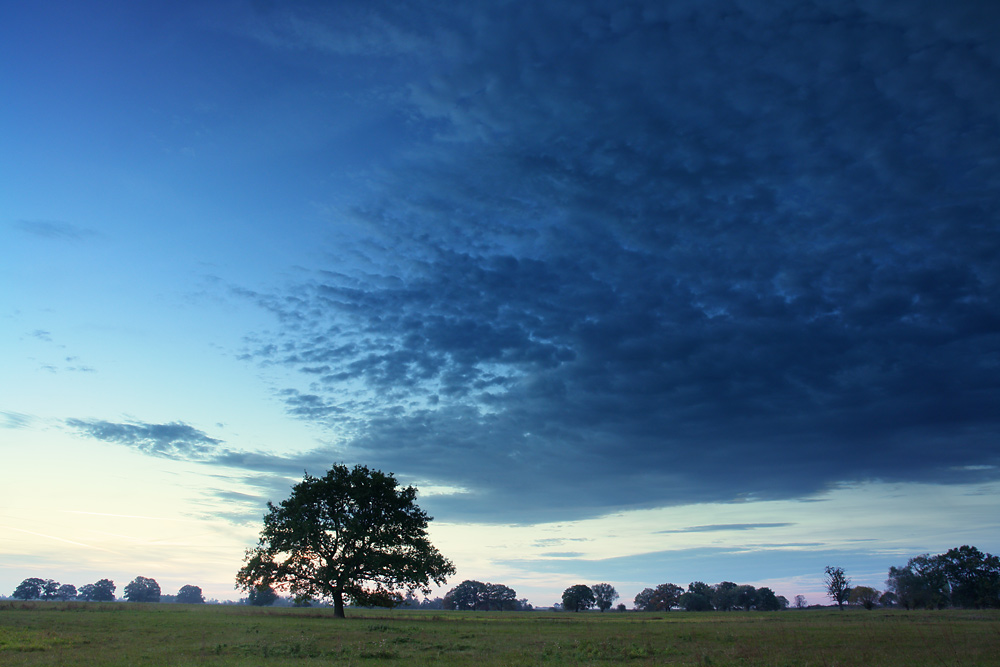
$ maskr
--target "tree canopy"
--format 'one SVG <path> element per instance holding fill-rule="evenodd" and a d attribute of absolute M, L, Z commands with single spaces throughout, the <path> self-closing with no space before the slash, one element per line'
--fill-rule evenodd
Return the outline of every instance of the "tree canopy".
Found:
<path fill-rule="evenodd" d="M 415 504 L 417 490 L 413 487 L 399 487 L 394 476 L 365 466 L 334 465 L 321 479 L 305 474 L 303 481 L 293 487 L 290 497 L 276 506 L 269 502 L 258 546 L 246 552 L 245 563 L 237 575 L 237 587 L 250 591 L 264 585 L 288 590 L 300 599 L 320 598 L 333 600 L 336 616 L 343 617 L 345 599 L 364 606 L 393 606 L 403 600 L 402 592 L 416 590 L 429 594 L 431 583 L 441 585 L 456 569 L 430 542 L 427 536 L 428 515 Z"/>
<path fill-rule="evenodd" d="M 191 585 L 182 586 L 176 596 L 176 602 L 179 603 L 198 604 L 206 602 L 205 601 L 202 590 L 200 587 Z"/>
<path fill-rule="evenodd" d="M 591 589 L 595 597 L 595 603 L 602 613 L 611 607 L 615 600 L 619 599 L 619 594 L 615 588 L 610 583 L 598 583 L 591 587 Z"/>
<path fill-rule="evenodd" d="M 161 593 L 160 586 L 154 579 L 141 576 L 137 576 L 134 580 L 127 585 L 124 590 L 124 597 L 131 602 L 159 602 Z"/>
<path fill-rule="evenodd" d="M 578 584 L 565 589 L 562 595 L 562 602 L 564 610 L 578 612 L 593 607 L 596 601 L 593 591 L 588 585 Z"/>
<path fill-rule="evenodd" d="M 830 566 L 825 567 L 826 577 L 826 587 L 829 597 L 835 601 L 840 609 L 843 609 L 843 604 L 849 599 L 850 593 L 850 581 L 846 576 L 843 568 Z"/>

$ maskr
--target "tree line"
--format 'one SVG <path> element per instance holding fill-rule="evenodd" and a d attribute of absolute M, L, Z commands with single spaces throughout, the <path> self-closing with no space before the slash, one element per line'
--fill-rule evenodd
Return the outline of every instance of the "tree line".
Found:
<path fill-rule="evenodd" d="M 871 609 L 877 606 L 889 606 L 898 605 L 908 609 L 979 608 L 1000 608 L 1000 558 L 967 544 L 937 555 L 923 554 L 909 559 L 905 566 L 889 568 L 885 592 L 866 586 L 851 586 L 842 568 L 827 566 L 826 588 L 830 598 L 842 608 L 844 603 L 855 604 Z"/>
<path fill-rule="evenodd" d="M 28 578 L 20 583 L 12 594 L 13 599 L 28 600 L 44 600 L 115 601 L 116 584 L 110 579 L 101 579 L 94 583 L 81 586 L 79 590 L 73 584 L 61 584 L 53 579 Z M 160 602 L 162 597 L 160 586 L 154 579 L 142 576 L 138 576 L 124 588 L 124 598 L 130 602 Z M 181 587 L 176 596 L 166 596 L 178 603 L 204 603 L 205 599 L 199 586 L 186 585 Z"/>

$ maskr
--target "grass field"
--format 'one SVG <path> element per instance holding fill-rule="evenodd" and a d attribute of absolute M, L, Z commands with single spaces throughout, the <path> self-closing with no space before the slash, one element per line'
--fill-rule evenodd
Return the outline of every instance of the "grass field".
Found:
<path fill-rule="evenodd" d="M 336 620 L 329 609 L 298 608 L 268 609 L 237 606 L 105 603 L 56 603 L 4 601 L 0 603 L 0 665 L 293 665 L 336 664 L 369 666 L 386 665 L 775 665 L 829 666 L 1000 665 L 1000 611 L 822 610 L 736 613 L 590 613 L 390 611 L 348 611 L 348 619 Z"/>

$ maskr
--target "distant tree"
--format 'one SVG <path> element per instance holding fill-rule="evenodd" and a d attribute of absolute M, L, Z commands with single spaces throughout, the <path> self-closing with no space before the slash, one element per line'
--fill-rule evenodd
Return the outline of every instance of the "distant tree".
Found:
<path fill-rule="evenodd" d="M 237 586 L 248 591 L 263 584 L 288 588 L 298 596 L 333 600 L 335 617 L 344 617 L 345 599 L 361 606 L 393 606 L 402 600 L 401 591 L 418 590 L 429 595 L 431 583 L 443 584 L 456 568 L 428 541 L 427 528 L 430 517 L 416 505 L 417 490 L 413 487 L 400 488 L 394 476 L 362 466 L 335 465 L 321 479 L 308 475 L 292 489 L 291 496 L 276 507 L 270 502 L 257 548 L 246 553 L 244 566 L 237 574 Z"/>
<path fill-rule="evenodd" d="M 46 579 L 42 588 L 42 599 L 47 600 L 56 599 L 60 585 L 60 582 L 50 579 Z"/>
<path fill-rule="evenodd" d="M 609 609 L 616 600 L 620 597 L 614 586 L 608 583 L 598 583 L 591 587 L 595 600 L 596 606 L 603 612 Z"/>
<path fill-rule="evenodd" d="M 757 607 L 757 589 L 751 585 L 738 585 L 734 591 L 734 597 L 735 603 L 734 607 L 749 611 Z"/>
<path fill-rule="evenodd" d="M 637 594 L 634 600 L 634 605 L 635 609 L 645 611 L 668 611 L 680 604 L 680 599 L 684 591 L 681 587 L 671 583 L 659 584 L 656 588 L 647 588 Z"/>
<path fill-rule="evenodd" d="M 627 606 L 623 603 L 617 604 L 616 611 L 620 612 L 624 612 L 627 611 Z"/>
<path fill-rule="evenodd" d="M 737 591 L 738 585 L 733 582 L 728 581 L 724 581 L 712 587 L 712 603 L 716 610 L 723 611 L 728 611 L 738 606 L 737 595 Z"/>
<path fill-rule="evenodd" d="M 896 595 L 891 591 L 884 591 L 879 598 L 879 605 L 885 607 L 889 607 L 894 606 L 897 602 Z"/>
<path fill-rule="evenodd" d="M 1000 606 L 1000 558 L 984 552 L 973 546 L 963 545 L 936 557 L 939 561 L 942 569 L 950 584 L 952 605 L 960 607 L 973 608 L 996 607 Z"/>
<path fill-rule="evenodd" d="M 807 604 L 806 598 L 800 594 L 795 596 L 794 600 L 794 604 L 795 608 L 799 609 L 806 608 Z"/>
<path fill-rule="evenodd" d="M 76 587 L 71 584 L 63 584 L 57 589 L 55 597 L 60 600 L 71 600 L 76 598 L 78 594 Z"/>
<path fill-rule="evenodd" d="M 248 597 L 247 602 L 253 606 L 270 606 L 278 599 L 278 595 L 271 586 L 265 584 L 251 588 L 248 593 Z"/>
<path fill-rule="evenodd" d="M 577 584 L 566 589 L 562 595 L 562 605 L 565 610 L 577 612 L 593 607 L 596 601 L 593 591 L 589 586 L 581 584 Z"/>
<path fill-rule="evenodd" d="M 838 608 L 843 609 L 843 604 L 848 600 L 850 593 L 850 581 L 846 576 L 843 569 L 839 567 L 828 566 L 825 568 L 826 576 L 826 589 L 829 597 L 838 604 Z"/>
<path fill-rule="evenodd" d="M 127 600 L 131 602 L 159 602 L 161 591 L 159 585 L 154 579 L 141 576 L 138 576 L 124 588 L 124 595 Z"/>
<path fill-rule="evenodd" d="M 507 586 L 502 584 L 486 583 L 486 603 L 487 609 L 492 609 L 500 611 L 506 610 L 511 611 L 516 610 L 518 606 L 517 601 L 517 595 L 515 591 Z"/>
<path fill-rule="evenodd" d="M 487 584 L 476 580 L 465 580 L 445 594 L 445 603 L 447 608 L 459 610 L 475 610 L 487 607 L 488 589 Z"/>
<path fill-rule="evenodd" d="M 46 581 L 39 578 L 27 578 L 20 583 L 13 592 L 12 597 L 16 599 L 25 600 L 32 600 L 41 598 Z"/>
<path fill-rule="evenodd" d="M 687 592 L 680 596 L 679 603 L 681 607 L 686 611 L 709 611 L 713 609 L 712 599 L 714 591 L 711 586 L 703 582 L 698 581 L 689 583 Z"/>
<path fill-rule="evenodd" d="M 92 586 L 92 595 L 89 599 L 96 601 L 114 601 L 116 586 L 112 580 L 106 578 L 96 581 Z"/>
<path fill-rule="evenodd" d="M 894 594 L 900 605 L 907 609 L 930 609 L 947 607 L 950 599 L 950 585 L 941 560 L 937 557 L 924 554 L 910 559 L 904 567 L 890 567 L 886 584 L 887 590 Z"/>
<path fill-rule="evenodd" d="M 182 586 L 176 596 L 176 603 L 199 604 L 206 602 L 201 588 L 193 585 Z"/>
<path fill-rule="evenodd" d="M 787 608 L 789 602 L 782 596 L 778 596 L 768 587 L 763 587 L 755 590 L 754 599 L 754 608 L 761 611 L 776 611 Z"/>
<path fill-rule="evenodd" d="M 869 610 L 873 609 L 878 603 L 881 595 L 880 591 L 867 586 L 856 586 L 851 589 L 849 600 L 850 604 L 858 604 Z"/>

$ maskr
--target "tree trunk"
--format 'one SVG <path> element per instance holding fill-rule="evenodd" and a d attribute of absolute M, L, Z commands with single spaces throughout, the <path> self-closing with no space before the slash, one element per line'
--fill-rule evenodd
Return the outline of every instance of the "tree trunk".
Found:
<path fill-rule="evenodd" d="M 345 618 L 344 604 L 342 591 L 338 590 L 334 591 L 333 597 L 334 601 L 334 617 L 339 618 Z"/>

